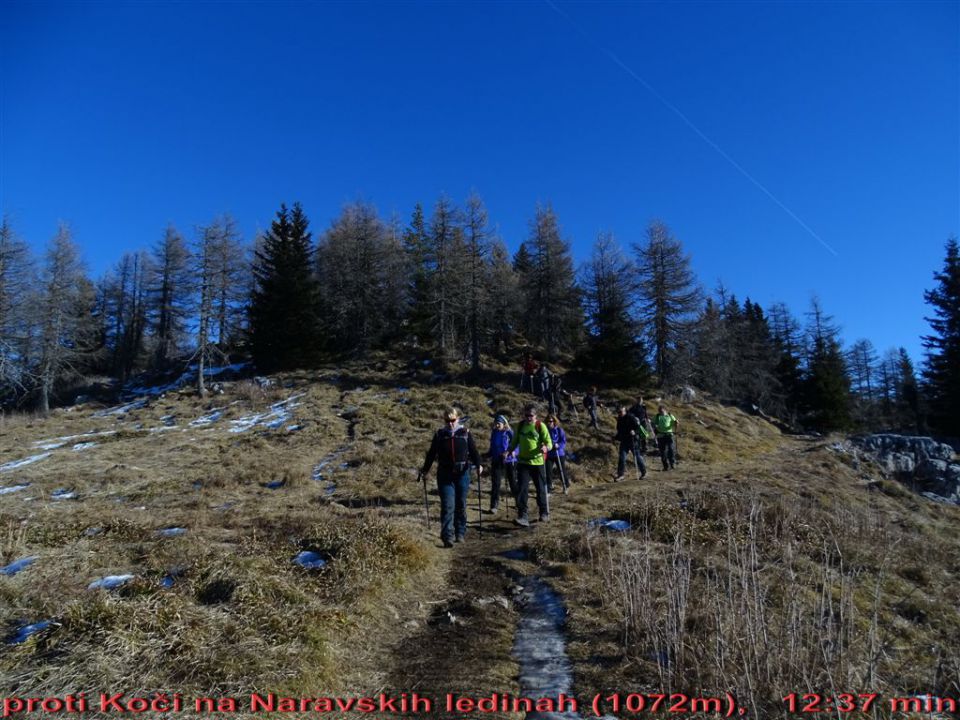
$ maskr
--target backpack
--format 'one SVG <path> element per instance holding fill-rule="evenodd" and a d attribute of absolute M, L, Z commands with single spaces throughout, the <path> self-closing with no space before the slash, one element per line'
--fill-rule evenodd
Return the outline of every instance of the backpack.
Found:
<path fill-rule="evenodd" d="M 583 398 L 582 403 L 585 409 L 590 410 L 592 406 L 590 400 L 590 396 L 586 394 Z"/>
<path fill-rule="evenodd" d="M 461 427 L 452 433 L 444 428 L 437 431 L 439 442 L 438 462 L 443 465 L 452 467 L 456 472 L 465 472 L 469 466 L 469 430 Z"/>

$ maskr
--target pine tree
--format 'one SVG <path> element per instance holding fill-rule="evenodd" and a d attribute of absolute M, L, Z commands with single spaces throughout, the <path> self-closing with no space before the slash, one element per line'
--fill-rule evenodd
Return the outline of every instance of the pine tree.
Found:
<path fill-rule="evenodd" d="M 923 432 L 925 425 L 921 409 L 919 388 L 913 364 L 905 348 L 900 347 L 897 354 L 898 374 L 896 392 L 896 403 L 897 413 L 901 420 L 902 426 L 912 433 Z"/>
<path fill-rule="evenodd" d="M 635 274 L 632 266 L 611 234 L 607 233 L 598 236 L 590 259 L 580 272 L 587 323 L 587 345 L 584 364 L 608 383 L 640 385 L 649 381 L 649 367 L 646 362 L 644 349 L 638 338 L 637 326 L 631 315 L 632 282 Z"/>
<path fill-rule="evenodd" d="M 830 317 L 825 314 L 818 299 L 814 298 L 811 303 L 810 320 L 808 332 L 810 339 L 806 372 L 804 381 L 807 422 L 813 428 L 822 431 L 842 430 L 851 427 L 851 396 L 850 379 L 839 341 L 839 334 Z"/>
<path fill-rule="evenodd" d="M 850 371 L 853 394 L 853 411 L 855 419 L 861 424 L 869 426 L 875 422 L 877 413 L 876 398 L 876 374 L 878 359 L 872 343 L 867 339 L 860 339 L 852 345 L 846 355 L 847 365 Z"/>
<path fill-rule="evenodd" d="M 924 299 L 933 309 L 933 317 L 925 318 L 933 330 L 933 334 L 922 337 L 926 353 L 923 371 L 924 392 L 929 410 L 929 422 L 936 431 L 952 437 L 960 437 L 960 332 L 960 252 L 956 238 L 950 238 L 946 245 L 946 255 L 942 271 L 933 274 L 937 284 L 933 289 L 924 292 Z"/>
<path fill-rule="evenodd" d="M 491 351 L 497 353 L 505 353 L 509 351 L 517 328 L 517 299 L 519 295 L 519 277 L 513 266 L 507 249 L 501 240 L 497 240 L 492 243 L 487 271 L 487 287 L 491 290 L 486 309 L 485 323 L 491 328 Z"/>
<path fill-rule="evenodd" d="M 557 217 L 550 205 L 537 208 L 535 216 L 530 224 L 530 235 L 525 245 L 529 253 L 531 268 L 521 282 L 525 297 L 524 308 L 525 329 L 528 341 L 543 347 L 548 358 L 554 359 L 559 352 L 568 352 L 575 349 L 583 334 L 583 317 L 569 244 L 562 237 Z"/>
<path fill-rule="evenodd" d="M 249 325 L 251 354 L 257 367 L 264 372 L 313 366 L 319 359 L 320 340 L 318 310 L 319 287 L 313 269 L 314 265 L 309 222 L 300 205 L 296 202 L 291 211 L 283 204 L 256 254 L 255 269 L 255 286 L 250 306 Z"/>
<path fill-rule="evenodd" d="M 475 372 L 480 371 L 482 336 L 486 330 L 484 310 L 489 296 L 489 287 L 485 282 L 485 265 L 489 252 L 491 231 L 488 225 L 488 215 L 479 194 L 473 193 L 466 200 L 463 226 L 466 255 L 465 302 L 471 371 Z"/>
<path fill-rule="evenodd" d="M 435 272 L 435 259 L 432 255 L 423 208 L 418 202 L 415 207 L 409 224 L 403 235 L 403 246 L 408 267 L 405 274 L 408 279 L 408 296 L 409 300 L 408 323 L 409 333 L 415 338 L 417 343 L 427 343 L 432 336 L 431 287 L 432 277 Z"/>
<path fill-rule="evenodd" d="M 647 242 L 643 245 L 635 245 L 639 278 L 639 317 L 645 328 L 653 337 L 654 369 L 663 384 L 682 380 L 684 359 L 682 349 L 690 343 L 691 331 L 701 304 L 701 293 L 690 265 L 690 257 L 684 253 L 682 246 L 663 222 L 655 221 L 647 229 Z"/>

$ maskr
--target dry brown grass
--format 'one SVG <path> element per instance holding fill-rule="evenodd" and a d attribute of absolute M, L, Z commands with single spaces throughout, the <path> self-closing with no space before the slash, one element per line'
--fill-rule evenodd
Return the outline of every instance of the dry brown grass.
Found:
<path fill-rule="evenodd" d="M 509 530 L 509 518 L 490 519 L 482 557 L 436 549 L 435 527 L 422 529 L 423 505 L 415 474 L 443 407 L 459 406 L 484 452 L 492 416 L 502 411 L 515 423 L 530 396 L 518 394 L 514 367 L 502 366 L 491 390 L 464 384 L 428 385 L 431 369 L 404 369 L 382 357 L 364 366 L 286 375 L 265 392 L 247 382 L 225 383 L 226 394 L 202 400 L 189 392 L 174 393 L 121 415 L 94 416 L 90 405 L 40 418 L 2 419 L 0 464 L 48 451 L 44 460 L 0 474 L 0 487 L 30 482 L 29 489 L 0 497 L 0 565 L 33 554 L 39 561 L 15 577 L 0 578 L 0 627 L 5 632 L 24 622 L 55 619 L 54 627 L 0 655 L 2 690 L 46 694 L 103 689 L 248 694 L 254 691 L 367 693 L 418 681 L 404 664 L 418 641 L 463 658 L 479 652 L 486 670 L 462 686 L 509 692 L 515 667 L 507 652 L 514 615 L 474 610 L 466 590 L 480 576 L 484 592 L 500 593 L 522 563 L 491 562 L 503 550 L 524 546 L 570 607 L 570 651 L 579 691 L 681 689 L 700 692 L 731 689 L 761 716 L 778 715 L 777 699 L 790 690 L 960 693 L 959 592 L 952 580 L 960 566 L 958 510 L 928 503 L 893 481 L 866 477 L 822 443 L 788 440 L 767 422 L 706 401 L 670 406 L 681 422 L 679 470 L 662 474 L 651 454 L 647 480 L 609 483 L 616 463 L 612 414 L 602 415 L 600 432 L 572 419 L 564 422 L 576 460 L 568 465 L 572 494 L 554 497 L 551 524 L 522 534 Z M 232 434 L 229 424 L 301 393 L 288 421 Z M 468 615 L 464 643 L 448 647 L 437 607 Z M 86 590 L 91 580 L 120 572 L 136 574 L 136 580 L 113 592 Z M 612 536 L 587 527 L 597 517 L 624 518 L 635 526 L 629 534 Z M 315 550 L 330 561 L 323 571 L 306 571 L 291 562 L 300 550 Z M 83 435 L 44 452 L 34 442 Z M 189 423 L 219 408 L 222 417 L 206 426 Z M 51 500 L 58 487 L 77 492 L 77 500 Z M 186 527 L 181 537 L 162 537 L 159 529 Z M 414 667 L 426 671 L 442 658 L 429 657 Z M 322 482 L 310 479 L 323 458 Z M 479 574 L 456 564 L 466 556 Z M 171 589 L 160 584 L 167 574 L 176 575 Z M 73 451 L 84 440 L 98 445 Z"/>

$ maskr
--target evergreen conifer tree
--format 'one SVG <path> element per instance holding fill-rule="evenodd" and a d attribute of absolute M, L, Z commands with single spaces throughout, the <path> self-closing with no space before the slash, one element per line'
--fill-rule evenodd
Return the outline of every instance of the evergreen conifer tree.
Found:
<path fill-rule="evenodd" d="M 251 355 L 257 367 L 264 372 L 312 366 L 318 361 L 320 346 L 318 307 L 318 283 L 313 271 L 313 250 L 308 220 L 300 204 L 296 203 L 291 210 L 283 204 L 255 255 L 255 286 L 250 306 L 249 325 Z"/>
<path fill-rule="evenodd" d="M 937 284 L 933 289 L 924 292 L 924 299 L 933 309 L 933 317 L 926 318 L 934 333 L 923 337 L 923 343 L 926 353 L 923 371 L 924 388 L 931 426 L 934 430 L 952 437 L 960 437 L 960 342 L 960 252 L 956 238 L 950 238 L 946 245 L 946 254 L 942 270 L 933 275 Z"/>

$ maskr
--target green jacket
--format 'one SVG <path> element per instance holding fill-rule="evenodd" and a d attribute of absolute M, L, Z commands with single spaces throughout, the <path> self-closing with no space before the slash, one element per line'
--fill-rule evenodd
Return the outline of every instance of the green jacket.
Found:
<path fill-rule="evenodd" d="M 519 447 L 518 463 L 536 466 L 545 464 L 542 448 L 552 449 L 553 445 L 546 423 L 539 421 L 533 423 L 523 421 L 519 425 L 507 452 L 511 452 Z"/>
<path fill-rule="evenodd" d="M 664 415 L 660 414 L 657 414 L 654 419 L 654 426 L 657 434 L 674 434 L 678 421 L 676 417 L 671 414 Z"/>

